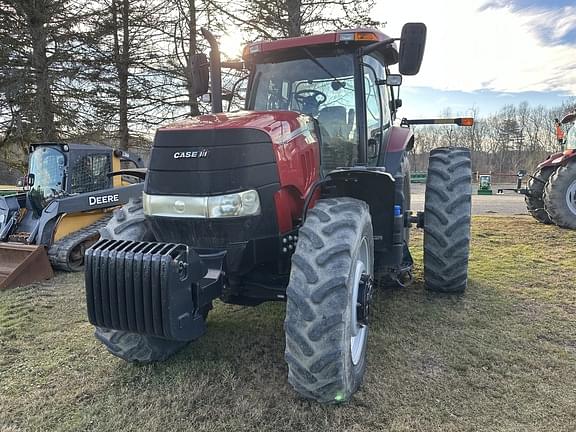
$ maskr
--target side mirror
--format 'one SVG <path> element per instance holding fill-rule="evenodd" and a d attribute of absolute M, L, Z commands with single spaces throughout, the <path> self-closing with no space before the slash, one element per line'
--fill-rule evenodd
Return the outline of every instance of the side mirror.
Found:
<path fill-rule="evenodd" d="M 28 176 L 26 178 L 26 185 L 30 187 L 34 186 L 35 180 L 35 175 L 33 174 L 28 174 Z"/>
<path fill-rule="evenodd" d="M 401 39 L 399 55 L 399 70 L 402 75 L 416 75 L 419 71 L 422 62 L 425 46 L 427 29 L 424 23 L 406 23 L 403 27 L 401 35 Z"/>
<path fill-rule="evenodd" d="M 201 53 L 197 54 L 194 54 L 191 56 L 190 63 L 192 78 L 194 89 L 194 93 L 197 95 L 202 95 L 208 92 L 209 84 L 209 65 L 208 60 L 205 54 Z"/>

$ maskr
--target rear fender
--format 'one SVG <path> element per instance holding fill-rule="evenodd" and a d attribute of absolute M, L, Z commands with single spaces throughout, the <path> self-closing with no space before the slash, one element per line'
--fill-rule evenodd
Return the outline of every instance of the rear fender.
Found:
<path fill-rule="evenodd" d="M 383 141 L 385 148 L 388 152 L 409 151 L 413 148 L 414 144 L 414 135 L 412 130 L 406 127 L 392 126 L 386 130 Z M 381 153 L 381 158 L 383 155 Z"/>
<path fill-rule="evenodd" d="M 564 166 L 569 161 L 576 157 L 576 150 L 567 150 L 560 153 L 556 153 L 551 155 L 544 161 L 540 163 L 537 167 L 537 169 L 552 167 Z"/>

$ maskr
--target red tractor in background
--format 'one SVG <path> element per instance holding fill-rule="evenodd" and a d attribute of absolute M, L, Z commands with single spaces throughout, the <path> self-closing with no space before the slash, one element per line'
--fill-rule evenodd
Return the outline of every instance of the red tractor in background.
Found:
<path fill-rule="evenodd" d="M 376 30 L 358 29 L 280 40 L 256 42 L 246 46 L 243 67 L 250 71 L 245 111 L 222 114 L 220 59 L 216 38 L 204 31 L 211 46 L 210 69 L 200 54 L 194 60 L 198 93 L 206 93 L 210 74 L 213 113 L 163 127 L 157 131 L 145 180 L 143 196 L 116 211 L 97 244 L 86 252 L 86 284 L 89 321 L 96 326 L 96 336 L 113 354 L 129 362 L 162 361 L 205 332 L 205 323 L 214 299 L 241 305 L 256 305 L 266 301 L 287 301 L 285 323 L 286 344 L 285 353 L 289 382 L 301 396 L 328 404 L 347 401 L 361 384 L 365 371 L 372 296 L 375 278 L 400 285 L 411 275 L 412 260 L 408 246 L 409 227 L 415 223 L 424 230 L 424 279 L 429 290 L 460 294 L 466 289 L 470 234 L 471 190 L 470 152 L 463 148 L 442 148 L 431 151 L 424 212 L 414 216 L 410 211 L 410 174 L 407 154 L 415 146 L 409 120 L 397 121 L 395 112 L 402 102 L 396 96 L 403 75 L 391 73 L 390 66 L 399 63 L 400 74 L 413 75 L 419 71 L 425 45 L 426 27 L 420 23 L 405 24 L 400 39 L 393 39 Z M 468 120 L 454 119 L 453 124 L 468 124 Z"/>
<path fill-rule="evenodd" d="M 529 213 L 538 221 L 545 224 L 555 224 L 563 228 L 576 229 L 576 129 L 574 125 L 576 118 L 576 112 L 565 115 L 559 122 L 563 125 L 572 125 L 566 134 L 564 140 L 565 149 L 561 152 L 551 155 L 544 161 L 538 165 L 536 170 L 527 183 L 527 188 L 519 191 L 525 194 L 525 200 Z"/>

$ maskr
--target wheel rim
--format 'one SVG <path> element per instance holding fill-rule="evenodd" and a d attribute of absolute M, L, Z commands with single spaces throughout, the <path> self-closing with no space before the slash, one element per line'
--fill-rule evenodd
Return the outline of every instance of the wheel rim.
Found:
<path fill-rule="evenodd" d="M 350 341 L 352 361 L 353 365 L 357 365 L 361 359 L 367 333 L 367 326 L 358 322 L 357 311 L 358 295 L 361 282 L 361 278 L 363 274 L 371 274 L 368 243 L 365 237 L 362 240 L 354 267 L 353 291 L 351 304 L 352 310 L 351 326 L 352 332 L 351 341 Z"/>
<path fill-rule="evenodd" d="M 566 193 L 566 202 L 569 209 L 572 213 L 576 215 L 576 180 L 574 180 L 569 186 Z"/>

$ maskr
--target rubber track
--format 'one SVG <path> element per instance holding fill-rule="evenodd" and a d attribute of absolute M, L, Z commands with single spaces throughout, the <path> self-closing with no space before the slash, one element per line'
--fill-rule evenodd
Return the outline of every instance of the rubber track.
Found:
<path fill-rule="evenodd" d="M 69 235 L 54 243 L 48 250 L 48 255 L 51 263 L 54 268 L 60 270 L 70 272 L 78 271 L 78 269 L 72 268 L 69 264 L 69 255 L 77 246 L 99 234 L 99 230 L 105 227 L 111 218 L 111 215 L 107 215 L 96 222 Z"/>
<path fill-rule="evenodd" d="M 292 259 L 292 269 L 287 292 L 287 306 L 284 326 L 286 338 L 285 359 L 288 365 L 288 381 L 301 396 L 325 403 L 337 403 L 348 400 L 361 383 L 365 365 L 364 360 L 356 366 L 351 364 L 349 324 L 351 309 L 349 302 L 350 289 L 348 279 L 355 247 L 360 241 L 365 225 L 371 226 L 369 211 L 366 203 L 350 198 L 319 200 L 309 212 L 305 223 L 299 232 L 299 241 Z M 372 237 L 371 228 L 368 236 Z"/>
<path fill-rule="evenodd" d="M 432 151 L 430 156 L 425 201 L 424 254 L 424 277 L 427 288 L 435 291 L 448 292 L 462 292 L 466 289 L 470 236 L 471 204 L 471 168 L 470 153 L 468 149 L 456 148 L 440 148 Z"/>

